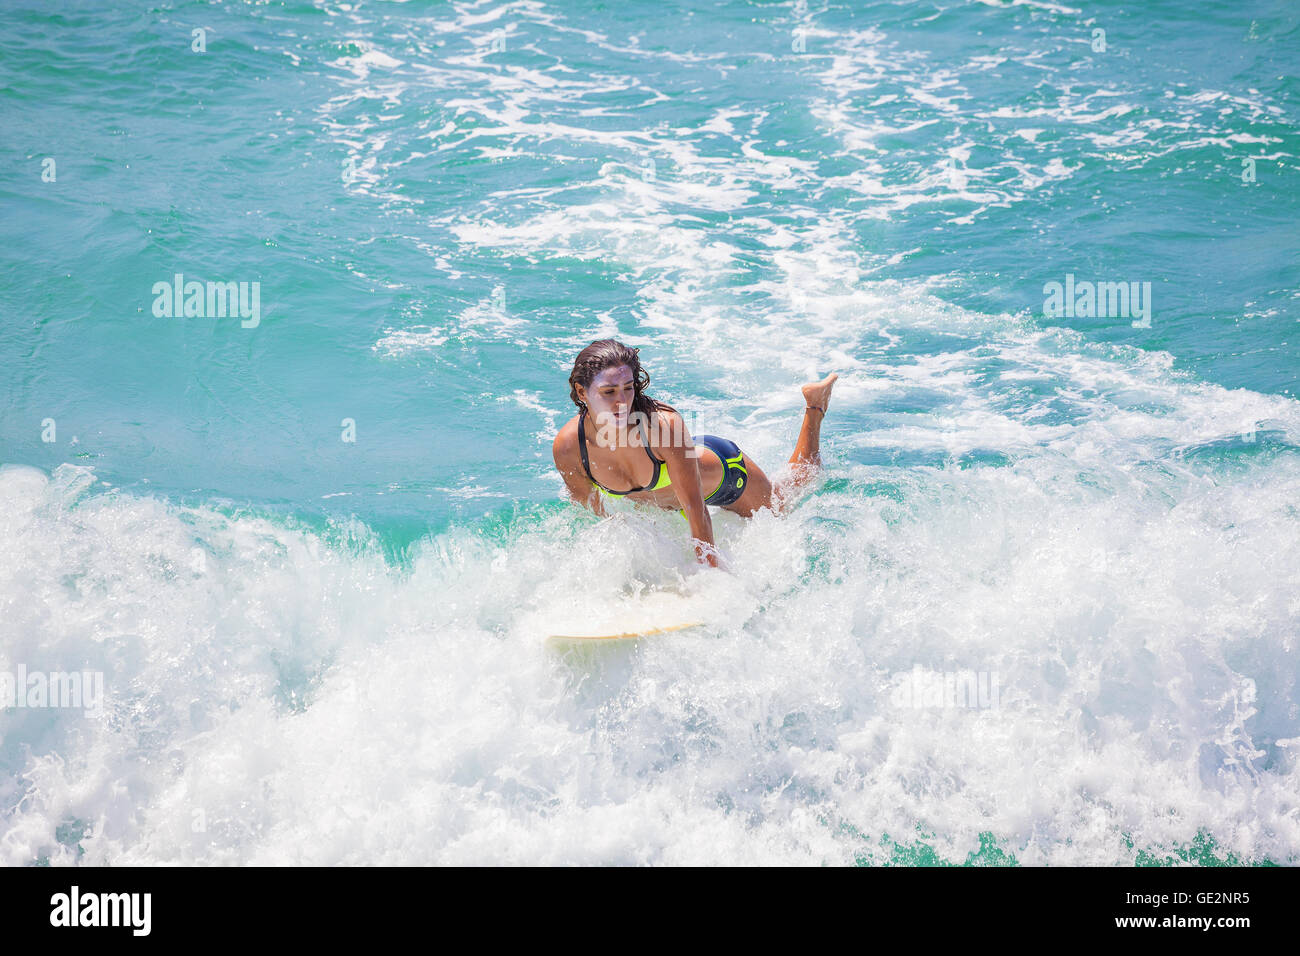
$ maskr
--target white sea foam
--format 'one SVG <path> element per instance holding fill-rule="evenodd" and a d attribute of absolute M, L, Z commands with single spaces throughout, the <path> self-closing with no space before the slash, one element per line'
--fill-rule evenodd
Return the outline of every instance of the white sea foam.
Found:
<path fill-rule="evenodd" d="M 794 258 L 820 321 L 807 338 L 756 336 L 732 400 L 699 405 L 774 474 L 792 442 L 797 396 L 770 387 L 783 374 L 838 346 L 847 362 L 828 425 L 828 486 L 785 519 L 714 514 L 731 573 L 697 572 L 679 518 L 624 509 L 603 523 L 563 511 L 489 537 L 462 526 L 421 544 L 402 568 L 387 563 L 373 534 L 354 522 L 323 535 L 266 519 L 98 491 L 87 468 L 0 470 L 4 666 L 105 672 L 105 719 L 47 710 L 3 716 L 6 827 L 0 849 L 10 865 L 41 858 L 92 863 L 843 862 L 886 854 L 879 841 L 925 839 L 944 859 L 964 860 L 990 831 L 1022 863 L 1116 863 L 1211 832 L 1222 853 L 1296 861 L 1300 836 L 1294 714 L 1300 582 L 1300 406 L 1288 399 L 1197 383 L 1170 371 L 1168 355 L 1087 343 L 1076 333 L 966 312 L 900 284 L 872 284 L 835 297 L 835 267 Z M 709 627 L 565 659 L 541 646 L 542 623 L 646 588 L 676 591 L 709 615 Z M 899 707 L 897 681 L 914 671 L 996 673 L 1000 706 L 987 709 Z M 918 333 L 978 337 L 979 344 L 900 362 L 892 352 Z M 723 330 L 695 345 L 702 361 L 726 368 L 732 346 Z"/>

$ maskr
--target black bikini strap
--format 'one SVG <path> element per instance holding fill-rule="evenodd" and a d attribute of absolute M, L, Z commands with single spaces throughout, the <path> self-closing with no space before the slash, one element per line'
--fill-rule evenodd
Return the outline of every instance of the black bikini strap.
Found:
<path fill-rule="evenodd" d="M 591 481 L 596 482 L 590 468 L 585 437 L 584 420 L 586 409 L 584 405 L 580 411 L 578 426 L 578 433 L 580 452 L 584 470 Z"/>
<path fill-rule="evenodd" d="M 650 441 L 646 431 L 645 420 L 645 416 L 641 415 L 638 419 L 639 430 L 643 443 L 645 449 L 650 460 L 658 467 L 664 465 L 664 461 L 656 457 L 651 449 Z M 657 470 L 651 481 L 657 481 L 658 475 Z"/>

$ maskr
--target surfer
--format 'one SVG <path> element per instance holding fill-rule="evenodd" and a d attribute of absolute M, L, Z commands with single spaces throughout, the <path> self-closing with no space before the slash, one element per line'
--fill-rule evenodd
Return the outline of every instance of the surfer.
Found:
<path fill-rule="evenodd" d="M 579 353 L 569 378 L 571 399 L 580 411 L 561 428 L 553 443 L 553 457 L 571 498 L 599 515 L 606 515 L 601 495 L 623 498 L 681 512 L 688 522 L 698 558 L 709 566 L 718 567 L 708 504 L 748 517 L 765 507 L 778 514 L 788 507 L 820 467 L 820 428 L 837 374 L 800 386 L 806 406 L 788 474 L 773 484 L 760 467 L 732 441 L 707 434 L 691 437 L 679 412 L 645 394 L 650 378 L 639 362 L 638 351 L 612 339 L 596 340 Z"/>

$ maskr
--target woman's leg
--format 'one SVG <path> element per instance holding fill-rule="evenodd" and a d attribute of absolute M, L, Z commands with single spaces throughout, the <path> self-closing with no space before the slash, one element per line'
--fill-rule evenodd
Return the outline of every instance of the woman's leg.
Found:
<path fill-rule="evenodd" d="M 789 473 L 773 484 L 757 464 L 746 454 L 744 460 L 748 473 L 746 488 L 738 500 L 724 508 L 746 517 L 752 516 L 760 508 L 769 507 L 778 514 L 793 504 L 801 490 L 814 478 L 820 467 L 820 428 L 838 373 L 833 373 L 819 382 L 807 383 L 800 388 L 806 404 L 798 441 L 789 461 Z"/>
<path fill-rule="evenodd" d="M 800 388 L 806 404 L 798 441 L 790 459 L 788 473 L 777 481 L 773 487 L 773 510 L 780 513 L 794 503 L 800 493 L 816 475 L 820 468 L 820 429 L 838 373 L 832 373 L 820 381 L 805 384 Z"/>

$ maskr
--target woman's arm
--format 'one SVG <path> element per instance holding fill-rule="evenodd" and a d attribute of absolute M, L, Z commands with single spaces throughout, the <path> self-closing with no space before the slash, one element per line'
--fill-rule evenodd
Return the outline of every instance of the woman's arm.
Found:
<path fill-rule="evenodd" d="M 661 422 L 660 436 L 669 438 L 655 449 L 666 464 L 674 491 L 688 519 L 697 557 L 702 563 L 718 568 L 717 551 L 714 542 L 711 518 L 704 502 L 698 460 L 684 423 L 676 413 L 660 412 Z"/>
<path fill-rule="evenodd" d="M 564 481 L 567 490 L 573 501 L 588 508 L 599 516 L 607 516 L 598 492 L 581 469 L 575 442 L 567 441 L 563 429 L 553 442 L 553 460 Z"/>

